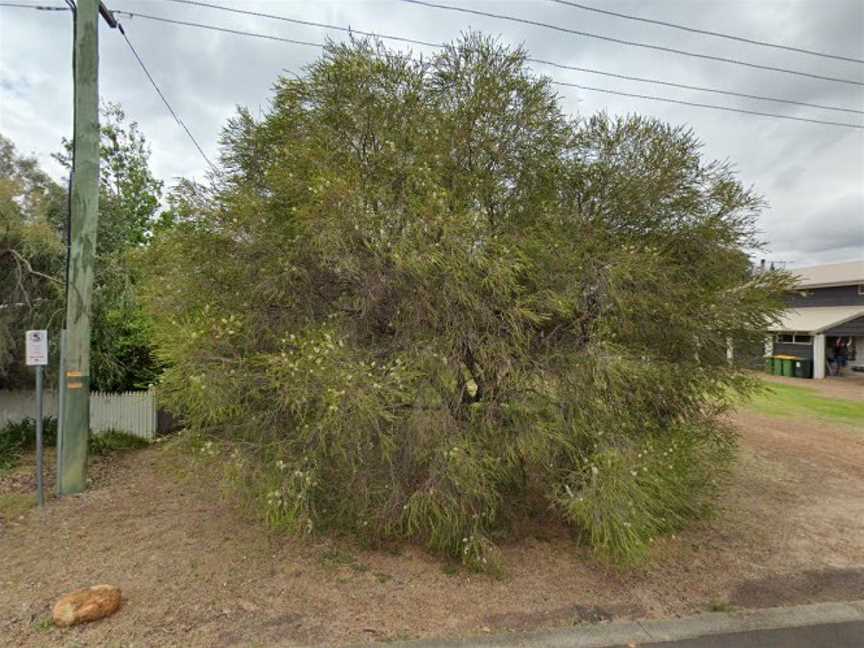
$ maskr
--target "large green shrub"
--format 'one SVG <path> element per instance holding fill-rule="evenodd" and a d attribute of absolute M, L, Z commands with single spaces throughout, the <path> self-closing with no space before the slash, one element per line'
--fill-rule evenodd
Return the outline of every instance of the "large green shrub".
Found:
<path fill-rule="evenodd" d="M 182 221 L 150 249 L 146 295 L 162 359 L 170 366 L 161 385 L 166 403 L 194 429 L 211 437 L 210 454 L 221 448 L 234 476 L 249 488 L 269 522 L 300 532 L 347 529 L 372 543 L 408 537 L 474 566 L 489 565 L 495 545 L 519 515 L 549 509 L 580 532 L 599 553 L 625 561 L 643 556 L 652 538 L 704 512 L 729 464 L 735 439 L 718 420 L 734 393 L 752 388 L 747 375 L 726 363 L 727 339 L 756 342 L 781 308 L 782 274 L 752 273 L 744 249 L 754 245 L 754 221 L 762 202 L 736 180 L 728 164 L 703 161 L 692 132 L 640 117 L 567 120 L 549 83 L 526 69 L 525 54 L 472 34 L 427 60 L 414 60 L 365 41 L 330 47 L 302 78 L 280 78 L 270 111 L 258 121 L 243 110 L 224 130 L 223 174 L 209 187 L 188 185 L 177 211 Z"/>

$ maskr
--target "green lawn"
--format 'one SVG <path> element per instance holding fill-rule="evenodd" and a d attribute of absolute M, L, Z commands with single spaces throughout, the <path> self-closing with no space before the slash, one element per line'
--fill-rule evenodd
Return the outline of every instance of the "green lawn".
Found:
<path fill-rule="evenodd" d="M 772 383 L 766 385 L 766 390 L 754 397 L 747 407 L 761 414 L 785 417 L 806 417 L 847 424 L 864 429 L 864 401 L 857 401 L 825 397 L 808 388 Z"/>

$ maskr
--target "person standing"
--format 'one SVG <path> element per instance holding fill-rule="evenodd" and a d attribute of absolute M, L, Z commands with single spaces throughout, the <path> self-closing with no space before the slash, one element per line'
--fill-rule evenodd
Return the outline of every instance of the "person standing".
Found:
<path fill-rule="evenodd" d="M 838 347 L 837 351 L 838 369 L 847 366 L 848 360 L 848 340 L 842 338 L 838 338 Z"/>

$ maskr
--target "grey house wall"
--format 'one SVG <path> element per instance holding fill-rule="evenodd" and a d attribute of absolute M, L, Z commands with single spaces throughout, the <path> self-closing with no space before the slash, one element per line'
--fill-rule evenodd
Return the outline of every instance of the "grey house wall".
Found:
<path fill-rule="evenodd" d="M 800 291 L 789 292 L 788 301 L 789 305 L 796 308 L 805 307 L 818 307 L 864 305 L 864 295 L 858 295 L 859 289 L 858 285 L 807 289 L 808 297 L 801 296 Z"/>
<path fill-rule="evenodd" d="M 781 343 L 775 341 L 773 345 L 773 355 L 791 355 L 810 360 L 813 360 L 813 344 L 801 344 Z"/>
<path fill-rule="evenodd" d="M 864 317 L 860 317 L 837 326 L 825 331 L 825 336 L 864 336 Z"/>

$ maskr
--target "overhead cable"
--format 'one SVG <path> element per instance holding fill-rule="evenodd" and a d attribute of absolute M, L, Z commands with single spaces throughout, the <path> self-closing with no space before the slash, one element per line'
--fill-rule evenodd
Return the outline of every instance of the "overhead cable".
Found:
<path fill-rule="evenodd" d="M 755 63 L 733 58 L 700 53 L 659 45 L 635 41 L 588 32 L 534 20 L 507 15 L 432 2 L 425 0 L 399 0 L 402 2 L 432 8 L 480 16 L 539 27 L 565 33 L 636 47 L 741 66 L 833 82 L 864 87 L 864 81 L 853 79 L 817 74 L 794 69 Z"/>
<path fill-rule="evenodd" d="M 864 64 L 864 59 L 808 49 L 802 47 L 769 42 L 727 33 L 698 28 L 671 22 L 632 15 L 592 6 L 568 0 L 547 0 L 551 2 L 587 11 L 619 18 L 667 27 L 693 33 L 731 40 L 744 43 L 832 59 Z"/>

